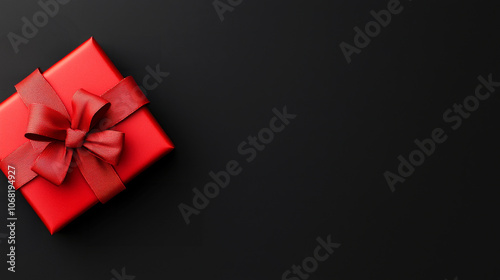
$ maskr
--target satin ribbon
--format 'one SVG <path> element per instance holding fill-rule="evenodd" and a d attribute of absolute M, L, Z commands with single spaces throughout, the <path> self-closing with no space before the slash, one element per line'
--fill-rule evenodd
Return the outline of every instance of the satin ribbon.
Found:
<path fill-rule="evenodd" d="M 16 179 L 14 186 L 17 190 L 38 176 L 42 177 L 55 185 L 60 185 L 64 182 L 71 164 L 75 162 L 84 178 L 100 202 L 104 203 L 121 191 L 126 189 L 114 168 L 118 163 L 123 150 L 124 140 L 124 133 L 110 129 L 143 106 L 147 104 L 148 100 L 131 77 L 124 78 L 115 86 L 100 96 L 95 95 L 83 89 L 79 89 L 72 97 L 72 114 L 70 115 L 52 86 L 46 80 L 38 69 L 16 85 L 17 92 L 29 110 L 28 123 L 25 137 L 30 140 L 19 147 L 0 162 L 0 167 L 7 175 L 8 165 L 16 167 Z"/>

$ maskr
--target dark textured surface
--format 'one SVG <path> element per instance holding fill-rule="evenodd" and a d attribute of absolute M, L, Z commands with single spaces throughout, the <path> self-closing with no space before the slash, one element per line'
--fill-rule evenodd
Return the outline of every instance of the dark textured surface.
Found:
<path fill-rule="evenodd" d="M 16 273 L 7 272 L 5 226 L 0 226 L 0 279 L 116 279 L 113 270 L 144 279 L 281 279 L 284 272 L 313 254 L 318 236 L 342 244 L 326 261 L 321 262 L 308 279 L 498 279 L 497 191 L 500 150 L 498 128 L 500 97 L 494 93 L 455 131 L 442 119 L 443 112 L 473 93 L 480 75 L 500 81 L 500 48 L 497 1 L 400 1 L 404 9 L 348 64 L 338 45 L 343 41 L 353 44 L 354 26 L 363 27 L 371 19 L 370 10 L 386 9 L 388 1 L 244 1 L 220 19 L 211 1 L 69 1 L 16 53 L 6 35 L 11 32 L 21 35 L 22 17 L 30 18 L 42 8 L 34 1 L 4 0 L 0 3 L 0 96 L 2 102 L 15 91 L 13 86 L 38 67 L 46 69 L 93 35 L 124 76 L 131 75 L 139 81 L 148 74 L 146 67 L 160 65 L 161 70 L 171 74 L 149 92 L 150 109 L 176 146 L 175 150 L 132 181 L 126 190 L 106 204 L 96 206 L 53 237 L 25 200 L 17 194 Z M 397 173 L 398 155 L 406 157 L 416 147 L 413 141 L 430 137 L 433 129 L 442 127 L 449 138 L 392 193 L 382 174 L 387 170 Z M 208 172 L 223 170 L 229 160 L 237 160 L 243 168 L 208 206 L 187 225 L 178 208 L 180 203 L 192 204 L 193 188 L 201 189 L 210 179 Z M 297 116 L 249 163 L 237 150 L 239 144 L 269 125 L 273 108 L 284 108 Z M 0 225 L 7 224 L 7 179 L 1 175 Z M 302 279 L 290 274 L 289 280 Z"/>

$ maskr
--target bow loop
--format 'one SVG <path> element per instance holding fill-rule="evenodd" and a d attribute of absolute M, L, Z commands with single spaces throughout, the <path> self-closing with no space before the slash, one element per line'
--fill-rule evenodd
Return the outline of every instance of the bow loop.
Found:
<path fill-rule="evenodd" d="M 110 107 L 110 102 L 103 98 L 95 95 L 85 90 L 80 89 L 73 95 L 72 102 L 72 110 L 71 128 L 81 130 L 87 132 L 91 130 L 95 125 L 106 113 Z"/>
<path fill-rule="evenodd" d="M 29 112 L 27 131 L 26 132 L 25 137 L 31 140 L 40 141 L 46 141 L 57 140 L 64 141 L 66 137 L 66 129 L 70 127 L 70 121 L 65 116 L 49 107 L 42 104 L 34 103 L 28 106 Z"/>

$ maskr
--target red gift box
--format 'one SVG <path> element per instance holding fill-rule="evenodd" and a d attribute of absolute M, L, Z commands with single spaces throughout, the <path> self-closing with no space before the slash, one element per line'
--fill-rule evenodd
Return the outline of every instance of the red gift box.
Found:
<path fill-rule="evenodd" d="M 82 89 L 99 96 L 124 79 L 94 39 L 91 38 L 43 73 L 43 77 L 53 88 L 66 108 L 70 110 L 73 96 L 77 90 Z M 57 186 L 39 176 L 27 183 L 19 189 L 52 234 L 56 232 L 97 203 L 98 199 L 77 167 L 70 169 L 61 185 Z M 119 162 L 114 168 L 122 182 L 125 184 L 154 162 L 172 150 L 174 146 L 147 108 L 143 106 L 111 129 L 125 134 L 123 148 Z M 0 160 L 4 159 L 22 145 L 29 141 L 25 136 L 28 123 L 29 110 L 17 92 L 0 104 L 0 133 L 2 140 L 0 147 Z"/>

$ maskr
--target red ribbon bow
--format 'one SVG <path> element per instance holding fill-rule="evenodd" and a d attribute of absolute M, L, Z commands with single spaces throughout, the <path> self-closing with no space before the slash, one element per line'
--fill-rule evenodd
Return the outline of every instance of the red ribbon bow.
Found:
<path fill-rule="evenodd" d="M 18 189 L 39 175 L 54 184 L 59 185 L 63 183 L 73 159 L 83 176 L 98 199 L 103 203 L 107 201 L 125 188 L 121 180 L 113 167 L 117 165 L 124 145 L 124 133 L 109 129 L 149 102 L 131 77 L 125 78 L 112 88 L 99 97 L 83 89 L 78 90 L 73 96 L 71 116 L 54 90 L 38 69 L 17 85 L 16 89 L 29 110 L 28 125 L 25 137 L 31 140 L 6 157 L 0 164 L 3 170 L 7 164 L 20 166 L 15 186 Z"/>
<path fill-rule="evenodd" d="M 36 141 L 46 141 L 50 142 L 38 157 L 32 166 L 32 170 L 54 184 L 60 185 L 66 176 L 71 161 L 74 154 L 80 167 L 86 160 L 80 163 L 78 159 L 85 159 L 89 156 L 84 154 L 90 151 L 94 156 L 112 165 L 117 165 L 123 147 L 124 133 L 111 130 L 89 132 L 108 110 L 110 106 L 109 102 L 84 90 L 78 90 L 73 97 L 72 103 L 73 113 L 70 120 L 59 112 L 43 104 L 29 104 L 29 110 L 28 127 L 25 135 L 28 139 Z"/>

